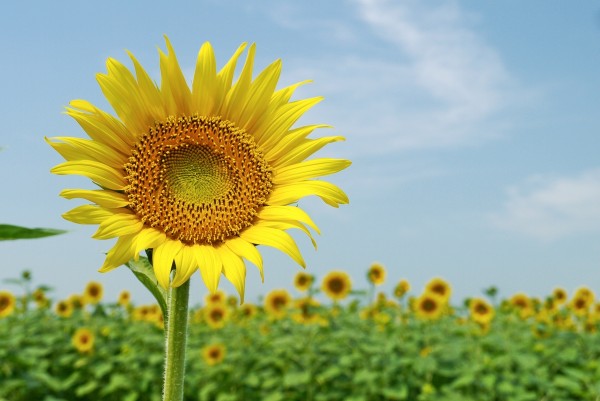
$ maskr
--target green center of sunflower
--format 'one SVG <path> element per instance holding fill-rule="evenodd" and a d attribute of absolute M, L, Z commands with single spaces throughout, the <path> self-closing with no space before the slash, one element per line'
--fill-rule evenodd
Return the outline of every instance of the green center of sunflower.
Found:
<path fill-rule="evenodd" d="M 272 187 L 272 173 L 253 137 L 230 122 L 217 117 L 191 116 L 177 119 L 171 118 L 164 122 L 158 123 L 137 143 L 125 168 L 129 185 L 126 189 L 131 208 L 146 225 L 164 232 L 169 238 L 179 240 L 187 244 L 213 244 L 239 235 L 241 231 L 252 224 L 260 208 L 265 204 Z"/>

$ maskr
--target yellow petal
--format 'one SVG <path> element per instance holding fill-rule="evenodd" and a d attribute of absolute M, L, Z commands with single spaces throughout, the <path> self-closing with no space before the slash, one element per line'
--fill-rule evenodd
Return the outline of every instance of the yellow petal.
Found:
<path fill-rule="evenodd" d="M 273 178 L 273 182 L 276 184 L 286 184 L 336 173 L 346 168 L 352 164 L 349 160 L 328 158 L 319 158 L 298 163 L 277 169 Z"/>
<path fill-rule="evenodd" d="M 319 229 L 307 213 L 299 207 L 293 206 L 264 206 L 258 215 L 259 220 L 280 221 L 288 221 L 293 220 L 301 222 L 308 225 L 318 233 L 320 233 Z"/>
<path fill-rule="evenodd" d="M 200 49 L 197 59 L 195 72 L 192 87 L 192 109 L 200 115 L 210 115 L 214 109 L 215 105 L 216 69 L 216 61 L 213 49 L 209 42 L 205 42 Z"/>
<path fill-rule="evenodd" d="M 137 260 L 137 255 L 143 250 L 156 248 L 160 245 L 166 241 L 166 235 L 162 232 L 153 228 L 144 228 L 136 235 L 135 240 L 134 249 Z"/>
<path fill-rule="evenodd" d="M 134 235 L 130 235 L 128 236 L 124 236 L 119 238 L 116 243 L 108 252 L 105 260 L 103 265 L 98 271 L 103 273 L 107 272 L 128 262 L 134 255 L 132 247 L 132 242 Z"/>
<path fill-rule="evenodd" d="M 220 110 L 226 95 L 230 90 L 238 58 L 246 47 L 248 43 L 242 43 L 238 48 L 230 59 L 217 75 L 217 85 L 215 93 L 215 106 L 214 110 Z"/>
<path fill-rule="evenodd" d="M 193 246 L 184 245 L 178 255 L 176 256 L 175 261 L 176 268 L 175 272 L 175 276 L 171 284 L 173 287 L 177 287 L 181 285 L 187 281 L 198 267 L 198 265 Z"/>
<path fill-rule="evenodd" d="M 266 151 L 265 158 L 271 162 L 276 162 L 285 157 L 296 149 L 296 147 L 301 145 L 307 141 L 306 137 L 312 133 L 315 129 L 322 128 L 332 128 L 331 126 L 323 124 L 311 125 L 298 127 L 289 131 L 276 143 Z M 302 159 L 298 161 L 304 160 Z"/>
<path fill-rule="evenodd" d="M 183 244 L 177 240 L 168 240 L 152 250 L 152 261 L 154 269 L 154 272 L 159 284 L 166 290 L 169 286 L 171 271 L 175 257 L 181 251 Z"/>
<path fill-rule="evenodd" d="M 99 228 L 93 236 L 96 239 L 108 239 L 137 233 L 143 228 L 143 224 L 136 215 L 129 213 L 117 213 L 100 223 Z"/>
<path fill-rule="evenodd" d="M 155 117 L 155 120 L 160 121 L 167 115 L 159 89 L 157 86 L 131 52 L 128 53 L 134 65 L 137 81 L 142 99 L 146 106 L 149 113 Z"/>
<path fill-rule="evenodd" d="M 98 162 L 87 160 L 79 160 L 65 162 L 56 166 L 50 170 L 52 173 L 60 175 L 80 175 L 85 176 L 91 179 L 100 186 L 106 188 L 116 190 L 124 190 L 126 183 L 122 173 L 120 173 L 115 169 Z"/>
<path fill-rule="evenodd" d="M 211 293 L 214 293 L 217 289 L 222 269 L 222 262 L 214 247 L 207 245 L 199 245 L 193 248 L 196 257 L 198 268 L 206 286 Z"/>
<path fill-rule="evenodd" d="M 249 242 L 254 244 L 271 246 L 287 254 L 295 261 L 303 267 L 305 267 L 305 263 L 299 250 L 295 242 L 291 236 L 284 231 L 277 229 L 258 225 L 254 225 L 243 231 L 240 235 L 241 238 Z"/>
<path fill-rule="evenodd" d="M 260 253 L 254 245 L 243 239 L 238 237 L 226 241 L 225 244 L 229 249 L 239 256 L 249 261 L 255 265 L 259 270 L 261 277 L 262 282 L 264 282 L 264 277 L 263 262 L 262 257 Z"/>
<path fill-rule="evenodd" d="M 114 213 L 101 207 L 93 205 L 81 205 L 63 214 L 62 217 L 67 220 L 75 223 L 82 224 L 100 224 L 105 220 L 113 216 Z"/>
<path fill-rule="evenodd" d="M 326 203 L 336 208 L 341 204 L 348 204 L 349 200 L 346 194 L 338 187 L 326 181 L 317 181 L 313 180 L 296 183 L 280 185 L 275 186 L 267 201 L 268 205 L 288 205 L 304 197 L 312 195 L 318 196 Z"/>
<path fill-rule="evenodd" d="M 246 268 L 243 260 L 226 246 L 221 246 L 216 249 L 222 261 L 223 266 L 222 267 L 223 273 L 228 280 L 234 285 L 240 296 L 240 303 L 243 303 L 245 290 Z"/>
<path fill-rule="evenodd" d="M 108 190 L 94 190 L 72 189 L 64 189 L 59 195 L 67 199 L 82 198 L 95 203 L 104 208 L 119 208 L 127 206 L 129 202 L 126 195 L 122 193 Z"/>
<path fill-rule="evenodd" d="M 259 124 L 261 120 L 268 117 L 266 112 L 280 76 L 282 63 L 281 60 L 277 60 L 261 72 L 257 78 L 253 81 L 248 91 L 248 95 L 239 114 L 236 119 L 236 124 L 250 132 L 255 124 Z"/>
<path fill-rule="evenodd" d="M 166 54 L 159 49 L 161 77 L 161 92 L 166 102 L 167 110 L 170 115 L 178 117 L 182 115 L 191 115 L 191 92 L 178 62 L 173 48 L 168 38 L 165 35 L 167 50 Z"/>
<path fill-rule="evenodd" d="M 115 168 L 122 168 L 127 161 L 125 156 L 115 151 L 109 146 L 96 141 L 81 138 L 69 137 L 59 137 L 49 138 L 45 137 L 45 141 L 51 146 L 68 161 L 75 160 L 83 160 L 85 159 L 97 161 Z M 58 142 L 53 142 L 53 140 Z"/>
<path fill-rule="evenodd" d="M 330 143 L 346 140 L 343 136 L 331 136 L 315 139 L 303 139 L 298 142 L 291 142 L 288 147 L 283 147 L 281 154 L 270 159 L 267 159 L 273 168 L 278 168 L 303 161 L 326 145 Z"/>

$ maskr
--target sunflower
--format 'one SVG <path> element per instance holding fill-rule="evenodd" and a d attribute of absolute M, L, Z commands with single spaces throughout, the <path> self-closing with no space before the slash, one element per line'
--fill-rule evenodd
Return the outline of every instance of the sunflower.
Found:
<path fill-rule="evenodd" d="M 394 296 L 398 298 L 403 298 L 408 291 L 410 291 L 410 284 L 407 280 L 403 279 L 398 282 L 398 283 L 394 289 Z"/>
<path fill-rule="evenodd" d="M 590 298 L 587 294 L 583 293 L 576 292 L 570 302 L 569 305 L 570 310 L 576 315 L 581 316 L 585 315 L 588 313 L 593 302 L 593 298 Z"/>
<path fill-rule="evenodd" d="M 276 289 L 269 292 L 265 298 L 264 302 L 264 306 L 265 310 L 269 316 L 276 318 L 281 318 L 286 315 L 287 310 L 291 303 L 292 299 L 290 295 L 287 290 L 283 289 Z"/>
<path fill-rule="evenodd" d="M 225 346 L 219 343 L 217 344 L 211 344 L 206 346 L 202 348 L 202 355 L 203 359 L 209 366 L 213 366 L 222 362 L 224 359 L 226 351 Z"/>
<path fill-rule="evenodd" d="M 237 80 L 232 82 L 237 61 L 248 45 L 242 44 L 218 73 L 212 46 L 207 42 L 200 48 L 191 87 L 187 83 L 170 42 L 166 37 L 167 53 L 159 51 L 161 82 L 158 87 L 134 56 L 130 54 L 135 74 L 121 63 L 111 58 L 107 60 L 107 73 L 96 75 L 100 87 L 118 117 L 112 115 L 83 100 L 73 100 L 66 112 L 77 121 L 90 138 L 57 137 L 46 140 L 67 161 L 51 169 L 51 173 L 82 175 L 91 179 L 100 189 L 67 189 L 60 194 L 67 199 L 82 198 L 92 203 L 77 207 L 63 215 L 66 219 L 79 224 L 99 224 L 94 239 L 118 238 L 99 271 L 109 271 L 138 256 L 143 249 L 153 249 L 153 267 L 159 284 L 164 288 L 181 286 L 198 269 L 211 293 L 217 289 L 221 272 L 235 286 L 243 301 L 246 271 L 244 258 L 256 265 L 262 274 L 262 258 L 255 246 L 264 245 L 282 250 L 304 268 L 305 263 L 296 243 L 286 230 L 296 227 L 306 233 L 314 243 L 308 227 L 320 232 L 312 220 L 296 203 L 300 199 L 314 194 L 333 207 L 349 202 L 343 190 L 328 182 L 314 179 L 341 171 L 351 164 L 348 160 L 329 158 L 308 158 L 327 144 L 344 140 L 343 136 L 330 136 L 314 139 L 307 138 L 313 131 L 326 125 L 292 127 L 303 114 L 323 99 L 319 97 L 290 101 L 294 90 L 308 81 L 275 90 L 281 71 L 281 60 L 275 61 L 253 79 L 255 44 L 249 46 L 245 63 Z M 171 280 L 172 266 L 176 272 Z"/>
<path fill-rule="evenodd" d="M 84 290 L 83 298 L 85 303 L 94 305 L 98 304 L 101 300 L 103 296 L 103 287 L 101 283 L 93 281 L 90 281 L 86 286 Z"/>
<path fill-rule="evenodd" d="M 44 308 L 49 306 L 50 305 L 50 301 L 49 300 L 46 296 L 45 292 L 42 288 L 38 288 L 33 292 L 32 296 L 34 301 L 39 308 Z"/>
<path fill-rule="evenodd" d="M 0 291 L 0 318 L 2 318 L 11 315 L 14 311 L 16 303 L 16 299 L 14 295 L 10 292 L 6 291 Z"/>
<path fill-rule="evenodd" d="M 442 314 L 445 303 L 446 305 L 446 300 L 441 296 L 437 293 L 427 291 L 419 297 L 415 299 L 413 307 L 417 316 L 425 319 L 432 320 L 439 318 Z"/>
<path fill-rule="evenodd" d="M 561 305 L 565 303 L 568 299 L 568 295 L 566 290 L 562 288 L 555 288 L 553 291 L 552 295 L 554 300 L 556 301 L 557 305 Z"/>
<path fill-rule="evenodd" d="M 304 272 L 298 272 L 294 278 L 294 286 L 298 291 L 303 292 L 307 291 L 312 285 L 314 281 L 314 276 Z"/>
<path fill-rule="evenodd" d="M 218 329 L 224 327 L 229 317 L 229 310 L 224 303 L 212 303 L 203 308 L 204 319 L 209 326 L 214 329 Z"/>
<path fill-rule="evenodd" d="M 448 282 L 441 278 L 432 278 L 426 285 L 425 291 L 434 293 L 438 295 L 443 299 L 447 301 L 450 298 L 452 289 Z"/>
<path fill-rule="evenodd" d="M 481 325 L 488 325 L 493 318 L 495 313 L 493 307 L 489 303 L 482 299 L 478 298 L 472 298 L 469 303 L 469 310 L 471 319 L 475 322 Z"/>
<path fill-rule="evenodd" d="M 244 303 L 239 309 L 237 313 L 241 317 L 246 319 L 250 319 L 256 315 L 257 313 L 257 306 L 251 303 Z"/>
<path fill-rule="evenodd" d="M 79 309 L 83 308 L 84 304 L 84 301 L 82 296 L 78 294 L 73 294 L 69 296 L 68 301 L 72 306 L 75 309 Z"/>
<path fill-rule="evenodd" d="M 217 303 L 224 303 L 226 300 L 226 293 L 221 290 L 217 290 L 213 292 L 208 294 L 204 297 L 205 303 L 207 305 Z"/>
<path fill-rule="evenodd" d="M 130 305 L 131 299 L 131 295 L 129 291 L 125 290 L 124 290 L 120 292 L 118 299 L 118 304 L 122 306 L 123 307 L 127 307 Z"/>
<path fill-rule="evenodd" d="M 317 301 L 309 297 L 299 299 L 294 302 L 294 306 L 296 311 L 292 315 L 292 319 L 298 323 L 305 324 L 323 324 L 325 320 L 318 311 L 319 305 Z"/>
<path fill-rule="evenodd" d="M 92 351 L 94 346 L 94 340 L 95 338 L 93 333 L 89 329 L 85 328 L 80 328 L 75 331 L 72 337 L 72 343 L 75 348 L 81 353 L 88 353 Z"/>
<path fill-rule="evenodd" d="M 517 293 L 512 296 L 509 300 L 509 304 L 513 307 L 514 310 L 518 311 L 521 318 L 525 318 L 529 317 L 533 315 L 534 309 L 533 303 L 530 297 L 525 294 L 521 293 Z"/>
<path fill-rule="evenodd" d="M 351 289 L 351 281 L 349 276 L 346 272 L 340 271 L 332 271 L 327 274 L 323 279 L 321 288 L 326 295 L 330 298 L 335 301 L 341 300 L 347 297 Z"/>
<path fill-rule="evenodd" d="M 385 281 L 386 273 L 384 266 L 378 263 L 373 263 L 370 267 L 367 273 L 367 278 L 369 282 L 375 285 L 380 285 Z"/>
<path fill-rule="evenodd" d="M 71 316 L 73 312 L 73 305 L 67 300 L 62 300 L 58 302 L 57 302 L 55 306 L 55 311 L 58 316 L 65 318 L 67 318 Z"/>

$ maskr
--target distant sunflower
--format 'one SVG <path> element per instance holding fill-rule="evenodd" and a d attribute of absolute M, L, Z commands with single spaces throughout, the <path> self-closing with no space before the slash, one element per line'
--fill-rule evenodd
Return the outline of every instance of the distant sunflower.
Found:
<path fill-rule="evenodd" d="M 426 285 L 425 290 L 436 294 L 446 301 L 450 298 L 452 290 L 451 286 L 448 282 L 441 278 L 432 278 Z"/>
<path fill-rule="evenodd" d="M 473 321 L 481 325 L 488 325 L 493 318 L 495 314 L 493 307 L 489 303 L 482 299 L 478 298 L 472 298 L 469 303 L 470 316 Z"/>
<path fill-rule="evenodd" d="M 422 294 L 422 295 L 415 299 L 413 307 L 417 316 L 426 319 L 430 320 L 434 320 L 438 318 L 442 315 L 444 306 L 446 304 L 446 300 L 438 294 L 433 292 L 426 292 Z"/>
<path fill-rule="evenodd" d="M 367 273 L 367 278 L 369 282 L 375 285 L 381 285 L 385 281 L 386 275 L 386 271 L 383 265 L 379 263 L 373 263 L 370 267 Z"/>
<path fill-rule="evenodd" d="M 565 289 L 561 288 L 555 288 L 552 294 L 554 299 L 558 305 L 561 305 L 567 302 L 568 296 L 567 292 Z"/>
<path fill-rule="evenodd" d="M 575 298 L 579 298 L 586 299 L 586 300 L 590 306 L 593 303 L 595 299 L 595 295 L 593 291 L 587 287 L 579 287 L 575 292 L 573 296 Z"/>
<path fill-rule="evenodd" d="M 38 288 L 32 294 L 34 301 L 39 308 L 44 308 L 49 306 L 50 302 L 48 298 L 47 299 L 46 294 L 44 290 L 40 288 Z"/>
<path fill-rule="evenodd" d="M 314 298 L 305 298 L 299 299 L 294 302 L 295 311 L 292 315 L 292 319 L 298 323 L 305 324 L 312 324 L 317 323 L 321 324 L 325 321 L 321 314 L 319 314 L 318 307 L 319 309 L 319 304 Z"/>
<path fill-rule="evenodd" d="M 574 314 L 580 316 L 588 314 L 590 308 L 593 303 L 593 298 L 588 297 L 587 294 L 579 293 L 575 293 L 569 304 L 569 307 Z"/>
<path fill-rule="evenodd" d="M 94 305 L 99 303 L 102 299 L 103 295 L 103 287 L 101 283 L 93 281 L 90 281 L 86 286 L 84 290 L 83 297 L 85 303 Z"/>
<path fill-rule="evenodd" d="M 307 81 L 276 90 L 282 63 L 278 59 L 253 79 L 255 45 L 249 46 L 246 60 L 237 80 L 232 82 L 237 62 L 247 44 L 242 44 L 222 69 L 217 73 L 214 51 L 208 41 L 200 49 L 191 86 L 187 83 L 170 42 L 166 39 L 167 53 L 160 51 L 161 84 L 157 86 L 134 56 L 130 54 L 136 75 L 115 59 L 107 59 L 107 72 L 96 77 L 106 98 L 116 113 L 116 118 L 84 100 L 73 100 L 67 111 L 91 138 L 57 137 L 46 141 L 67 160 L 50 170 L 55 174 L 84 175 L 100 187 L 96 190 L 67 189 L 60 194 L 66 198 L 81 198 L 91 202 L 63 214 L 66 219 L 79 224 L 99 224 L 94 239 L 118 238 L 99 271 L 106 272 L 125 263 L 145 249 L 152 249 L 154 272 L 161 287 L 179 286 L 188 280 L 195 270 L 199 270 L 208 289 L 213 293 L 217 288 L 221 273 L 234 284 L 243 301 L 246 271 L 244 258 L 256 265 L 262 274 L 262 258 L 255 245 L 271 246 L 286 253 L 303 267 L 305 263 L 295 241 L 285 230 L 297 227 L 313 239 L 307 226 L 319 232 L 312 220 L 295 202 L 313 194 L 335 208 L 349 202 L 346 194 L 335 185 L 317 178 L 339 172 L 351 165 L 348 160 L 329 158 L 308 158 L 327 144 L 344 140 L 340 135 L 309 139 L 311 133 L 324 124 L 291 128 L 303 114 L 323 99 L 319 97 L 290 101 L 295 89 Z M 174 279 L 170 278 L 173 265 L 175 269 Z"/>
<path fill-rule="evenodd" d="M 75 332 L 72 337 L 72 343 L 75 348 L 81 353 L 88 353 L 92 351 L 94 347 L 94 343 L 95 339 L 94 335 L 90 329 L 86 328 L 78 328 Z"/>
<path fill-rule="evenodd" d="M 332 271 L 327 274 L 323 279 L 321 288 L 326 295 L 334 301 L 338 301 L 343 299 L 347 297 L 351 289 L 351 281 L 349 276 L 346 272 L 342 271 Z"/>
<path fill-rule="evenodd" d="M 247 319 L 251 319 L 253 317 L 257 314 L 257 306 L 251 303 L 243 303 L 245 304 L 241 305 L 237 313 L 243 318 Z"/>
<path fill-rule="evenodd" d="M 2 318 L 10 315 L 14 312 L 16 303 L 16 299 L 14 295 L 10 292 L 6 291 L 0 291 L 0 318 Z"/>
<path fill-rule="evenodd" d="M 82 296 L 78 294 L 71 294 L 67 300 L 71 304 L 74 309 L 79 309 L 83 308 L 84 304 L 84 301 Z"/>
<path fill-rule="evenodd" d="M 65 300 L 60 300 L 62 301 L 57 302 L 55 306 L 55 311 L 58 316 L 65 318 L 67 318 L 71 316 L 73 312 L 73 306 L 69 301 Z"/>
<path fill-rule="evenodd" d="M 226 352 L 226 348 L 223 344 L 217 343 L 219 344 L 211 344 L 206 346 L 202 348 L 202 355 L 203 359 L 207 365 L 212 366 L 216 365 L 220 363 L 224 360 Z"/>
<path fill-rule="evenodd" d="M 218 329 L 224 327 L 229 318 L 229 310 L 225 304 L 221 303 L 213 303 L 208 305 L 203 308 L 203 313 L 205 322 L 213 329 Z"/>
<path fill-rule="evenodd" d="M 294 287 L 299 291 L 304 292 L 308 290 L 312 285 L 314 281 L 314 276 L 311 275 L 305 272 L 298 272 L 295 277 L 294 280 Z"/>
<path fill-rule="evenodd" d="M 410 289 L 411 288 L 410 283 L 406 280 L 402 279 L 404 280 L 400 280 L 394 289 L 394 296 L 398 298 L 403 298 Z"/>
<path fill-rule="evenodd" d="M 124 290 L 120 292 L 118 299 L 118 304 L 122 306 L 122 307 L 126 307 L 130 305 L 131 299 L 131 295 L 129 291 L 125 290 Z"/>
<path fill-rule="evenodd" d="M 204 297 L 205 303 L 207 305 L 217 303 L 225 303 L 226 301 L 226 297 L 227 297 L 226 293 L 221 290 L 217 290 L 208 294 Z"/>
<path fill-rule="evenodd" d="M 265 310 L 269 316 L 277 318 L 282 318 L 287 313 L 287 309 L 290 307 L 292 299 L 290 295 L 286 290 L 282 289 L 277 289 L 279 290 L 274 290 L 268 293 L 264 301 L 264 306 Z"/>
<path fill-rule="evenodd" d="M 514 310 L 518 311 L 521 318 L 526 318 L 532 316 L 534 312 L 534 308 L 532 299 L 523 293 L 517 293 L 512 296 L 509 300 L 509 304 L 513 307 Z"/>

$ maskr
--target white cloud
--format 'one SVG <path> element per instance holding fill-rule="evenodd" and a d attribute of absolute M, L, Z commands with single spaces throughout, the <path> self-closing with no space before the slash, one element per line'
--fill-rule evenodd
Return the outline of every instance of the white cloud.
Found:
<path fill-rule="evenodd" d="M 600 231 L 600 168 L 582 172 L 578 176 L 568 177 L 532 177 L 521 188 L 513 187 L 508 189 L 508 198 L 505 203 L 502 211 L 489 217 L 491 222 L 498 227 L 543 240 L 552 240 L 575 234 L 596 231 Z"/>

